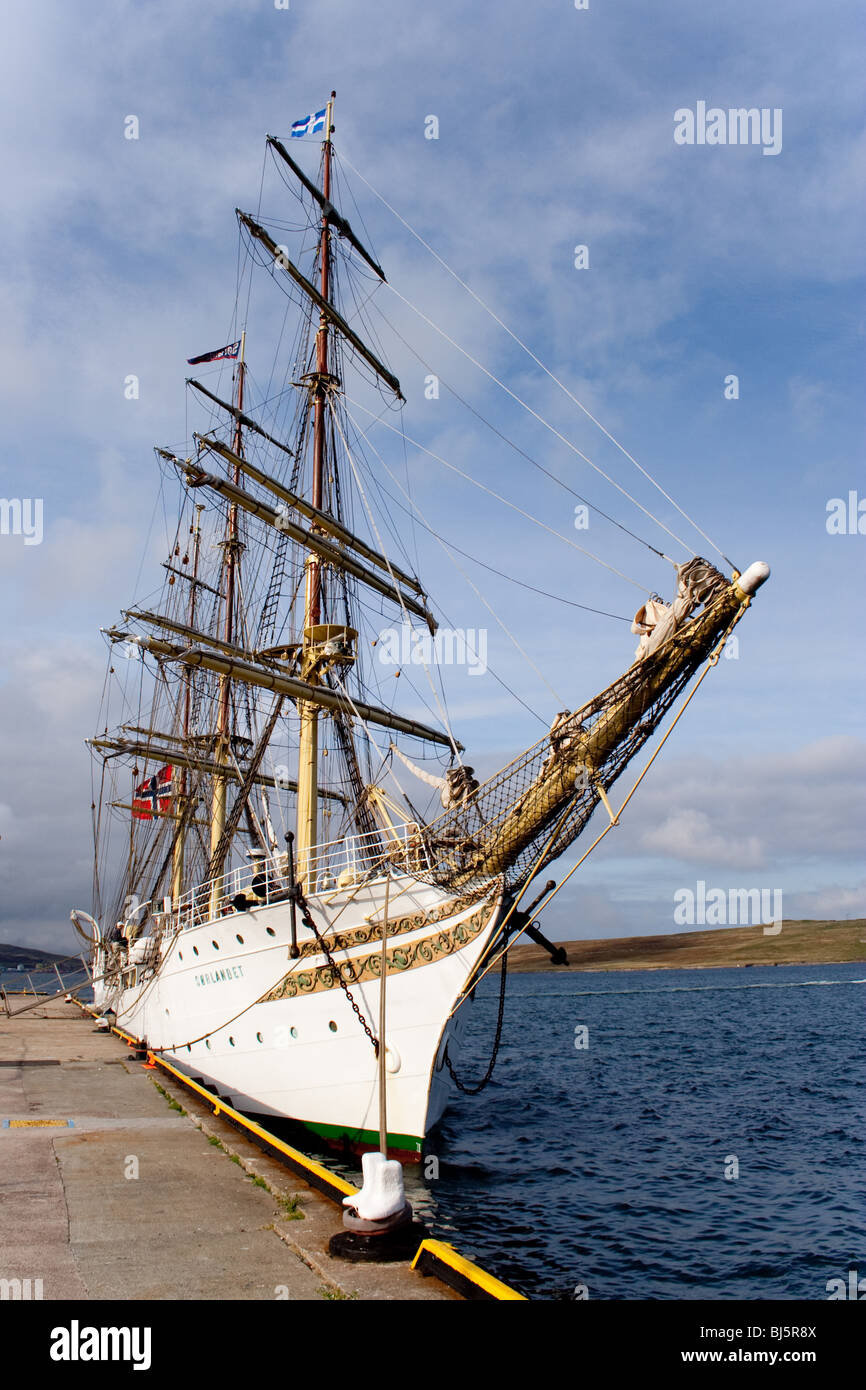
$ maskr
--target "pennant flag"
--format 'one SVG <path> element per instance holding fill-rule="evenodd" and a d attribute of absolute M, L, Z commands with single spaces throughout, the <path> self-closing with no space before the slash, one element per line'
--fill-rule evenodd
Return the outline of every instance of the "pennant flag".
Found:
<path fill-rule="evenodd" d="M 216 350 L 195 357 L 191 359 L 187 359 L 189 365 L 195 365 L 225 359 L 237 359 L 240 350 L 241 340 L 238 341 Z"/>
<path fill-rule="evenodd" d="M 132 803 L 133 818 L 140 820 L 152 820 L 158 812 L 166 812 L 171 811 L 173 766 L 169 765 L 161 769 L 153 776 L 142 783 L 135 791 Z"/>
<path fill-rule="evenodd" d="M 299 138 L 309 134 L 314 134 L 324 130 L 327 113 L 327 107 L 294 122 L 291 128 L 291 138 Z"/>

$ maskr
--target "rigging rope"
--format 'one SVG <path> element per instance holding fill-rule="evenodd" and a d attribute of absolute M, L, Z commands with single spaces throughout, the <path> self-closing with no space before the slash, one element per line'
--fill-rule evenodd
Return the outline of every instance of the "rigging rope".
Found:
<path fill-rule="evenodd" d="M 532 668 L 541 681 L 545 685 L 559 705 L 563 704 L 562 698 L 546 678 L 541 671 L 502 620 L 475 584 L 462 568 L 453 559 L 453 557 L 449 557 L 457 570 L 474 591 L 477 597 L 484 605 L 520 654 Z M 377 451 L 369 440 L 371 448 L 383 465 L 387 468 Z M 392 478 L 392 481 L 396 481 L 391 473 L 387 470 Z"/>
<path fill-rule="evenodd" d="M 479 565 L 499 577 L 539 595 L 594 614 L 607 617 L 631 624 L 632 617 L 601 610 L 541 589 L 496 568 L 469 552 L 465 551 L 451 541 L 447 540 L 423 519 L 423 515 L 409 493 L 408 457 L 405 458 L 407 477 L 407 486 L 403 487 L 372 442 L 367 431 L 363 429 L 347 409 L 346 416 L 354 428 L 359 438 L 364 440 L 381 464 L 387 474 L 398 488 L 409 505 L 408 509 L 373 476 L 373 480 L 380 493 L 386 497 L 409 517 L 413 525 L 419 524 L 442 545 Z M 417 553 L 417 537 L 415 544 L 416 553 L 414 567 L 416 573 L 421 569 Z M 399 432 L 406 454 L 406 437 L 402 427 Z M 384 411 L 377 416 L 373 416 L 373 423 L 379 422 Z M 413 564 L 403 546 L 409 565 Z M 663 559 L 670 559 L 661 552 L 656 551 Z M 514 446 L 519 452 L 523 452 L 518 446 Z M 655 548 L 644 542 L 651 550 Z M 614 521 L 613 524 L 620 525 Z"/>
<path fill-rule="evenodd" d="M 672 564 L 676 563 L 670 556 L 630 529 L 580 494 L 562 479 L 536 460 L 483 415 L 431 366 L 403 336 L 377 304 L 373 306 L 395 335 L 421 364 L 437 377 L 438 381 L 455 397 L 457 401 L 507 445 L 555 483 L 606 520 L 658 556 Z"/>
<path fill-rule="evenodd" d="M 347 441 L 332 403 L 329 398 L 328 403 L 332 420 L 340 436 L 364 506 L 378 545 L 386 564 L 393 585 L 398 598 L 405 623 L 411 627 L 409 616 L 403 600 L 403 595 L 393 571 L 371 509 Z M 446 708 L 436 689 L 430 673 L 428 664 L 424 662 L 424 669 L 448 736 L 454 756 L 461 762 L 458 746 L 451 727 Z"/>
<path fill-rule="evenodd" d="M 432 527 L 420 518 L 420 514 L 414 514 L 386 489 L 379 484 L 380 490 L 393 504 L 401 509 L 413 522 L 418 524 L 444 546 L 501 578 L 540 596 L 598 615 L 624 622 L 631 623 L 633 618 L 622 615 L 613 614 L 541 589 L 502 571 L 464 550 L 445 538 Z M 388 470 L 389 474 L 395 482 L 394 475 Z M 405 490 L 404 495 L 411 501 Z M 371 449 L 376 452 L 369 440 Z"/>
<path fill-rule="evenodd" d="M 388 285 L 393 294 L 477 368 L 565 445 L 572 452 L 590 466 L 657 525 L 693 556 L 697 552 L 657 517 L 571 441 L 509 387 L 404 296 L 394 286 Z"/>
<path fill-rule="evenodd" d="M 340 158 L 345 161 L 356 175 L 411 234 L 436 260 L 443 268 L 479 305 L 512 339 L 565 394 L 610 441 L 653 485 L 697 531 L 718 554 L 734 569 L 733 563 L 698 524 L 686 513 L 656 480 L 633 456 L 601 423 L 582 403 L 564 383 L 550 370 L 532 350 L 481 298 L 444 260 L 433 248 L 396 210 L 350 161 L 347 156 L 341 154 Z M 390 283 L 386 282 L 391 290 L 416 313 L 421 313 L 399 294 Z M 496 380 L 480 363 L 476 363 L 492 380 Z M 427 321 L 438 332 L 442 331 L 428 319 Z M 596 467 L 587 457 L 581 454 L 585 461 Z M 501 382 L 497 382 L 504 390 L 509 391 Z M 670 535 L 674 535 L 665 525 L 664 528 Z M 459 351 L 464 352 L 455 342 L 454 345 Z M 663 525 L 658 519 L 653 517 L 657 524 Z M 686 546 L 694 556 L 695 551 Z M 526 409 L 532 409 L 522 402 Z M 612 478 L 607 480 L 613 482 Z M 619 487 L 615 482 L 613 485 Z M 575 449 L 578 454 L 581 452 Z"/>
<path fill-rule="evenodd" d="M 639 590 L 642 594 L 651 592 L 649 587 L 634 580 L 590 551 L 555 530 L 527 511 L 479 481 L 455 465 L 408 436 L 404 432 L 380 417 L 376 417 L 370 409 L 344 394 L 344 400 L 353 406 L 362 410 L 372 418 L 373 422 L 401 435 L 407 442 L 457 474 L 477 488 L 491 496 L 572 548 L 590 558 L 603 567 Z"/>

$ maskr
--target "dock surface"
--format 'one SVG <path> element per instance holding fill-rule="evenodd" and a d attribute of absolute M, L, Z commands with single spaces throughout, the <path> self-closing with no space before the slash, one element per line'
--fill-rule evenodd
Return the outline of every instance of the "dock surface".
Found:
<path fill-rule="evenodd" d="M 328 1238 L 342 1228 L 339 1207 L 299 1179 L 163 1072 L 146 1069 L 117 1037 L 97 1029 L 92 1018 L 70 1002 L 54 1001 L 21 1016 L 0 1019 L 0 1280 L 41 1280 L 40 1293 L 45 1300 L 317 1300 L 321 1299 L 452 1300 L 459 1296 L 439 1281 L 410 1270 L 409 1265 L 353 1265 L 329 1257 Z"/>

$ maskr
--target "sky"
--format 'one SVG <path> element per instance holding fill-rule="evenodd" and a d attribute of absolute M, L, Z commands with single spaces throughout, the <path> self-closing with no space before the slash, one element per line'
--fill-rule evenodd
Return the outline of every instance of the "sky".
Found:
<path fill-rule="evenodd" d="M 369 313 L 382 351 L 404 385 L 406 433 L 522 510 L 510 509 L 414 447 L 406 454 L 414 498 L 436 531 L 486 564 L 557 596 L 629 619 L 651 589 L 671 596 L 672 567 L 601 517 L 600 508 L 679 561 L 696 549 L 718 564 L 766 559 L 773 573 L 738 630 L 738 646 L 707 679 L 618 826 L 561 892 L 544 921 L 551 936 L 597 936 L 673 931 L 676 892 L 697 886 L 781 890 L 786 918 L 866 916 L 862 606 L 866 511 L 863 453 L 863 19 L 855 2 L 736 0 L 714 8 L 683 0 L 462 4 L 292 0 L 288 10 L 262 0 L 95 0 L 85 7 L 44 0 L 5 16 L 0 88 L 5 221 L 0 257 L 5 332 L 0 348 L 4 430 L 0 499 L 43 506 L 39 544 L 0 507 L 0 939 L 72 950 L 69 908 L 91 906 L 91 762 L 89 752 L 107 664 L 99 629 L 157 583 L 174 501 L 162 490 L 151 447 L 189 438 L 186 358 L 226 341 L 233 326 L 238 239 L 234 207 L 258 208 L 266 132 L 280 134 L 337 90 L 334 137 L 344 211 L 389 274 Z M 451 627 L 486 631 L 489 671 L 446 670 L 450 719 L 475 768 L 489 773 L 541 736 L 558 710 L 576 707 L 628 667 L 636 644 L 627 624 L 534 594 L 458 556 L 468 582 L 427 532 L 411 538 L 433 605 Z M 777 146 L 675 142 L 679 111 L 764 109 Z M 256 286 L 248 349 L 254 379 L 266 382 L 283 303 L 268 278 Z M 400 441 L 378 426 L 369 435 L 390 467 L 404 467 Z M 606 435 L 482 306 L 487 305 L 605 428 Z M 483 301 L 470 296 L 371 190 L 375 189 Z M 568 486 L 560 487 L 502 441 L 487 421 Z M 291 220 L 271 182 L 261 214 Z M 591 501 L 588 530 L 575 529 L 575 492 Z M 298 159 L 315 174 L 317 143 L 296 141 Z M 424 396 L 428 369 L 440 376 L 439 399 Z M 845 523 L 832 529 L 833 499 L 844 501 Z M 123 394 L 130 373 L 140 380 L 137 400 Z M 551 433 L 498 380 L 559 432 Z M 589 548 L 619 575 L 573 548 Z M 405 712 L 430 719 L 422 701 Z"/>

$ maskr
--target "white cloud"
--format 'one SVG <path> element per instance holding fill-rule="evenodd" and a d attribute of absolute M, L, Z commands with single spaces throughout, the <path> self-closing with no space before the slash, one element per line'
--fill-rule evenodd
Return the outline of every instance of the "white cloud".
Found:
<path fill-rule="evenodd" d="M 785 912 L 789 920 L 808 919 L 847 919 L 866 918 L 866 880 L 853 887 L 837 887 L 833 886 L 818 888 L 809 892 L 796 892 L 786 897 Z"/>
<path fill-rule="evenodd" d="M 641 837 L 642 847 L 664 856 L 686 861 L 696 861 L 735 866 L 744 870 L 764 866 L 765 854 L 758 835 L 730 838 L 713 828 L 709 815 L 704 811 L 684 808 L 672 812 L 658 827 L 646 830 Z"/>
<path fill-rule="evenodd" d="M 789 755 L 735 757 L 725 760 L 696 759 L 667 761 L 649 779 L 634 803 L 632 837 L 637 836 L 639 847 L 670 858 L 751 869 L 773 862 L 813 861 L 826 856 L 855 862 L 862 852 L 862 828 L 866 814 L 866 741 L 837 735 L 792 749 Z"/>

